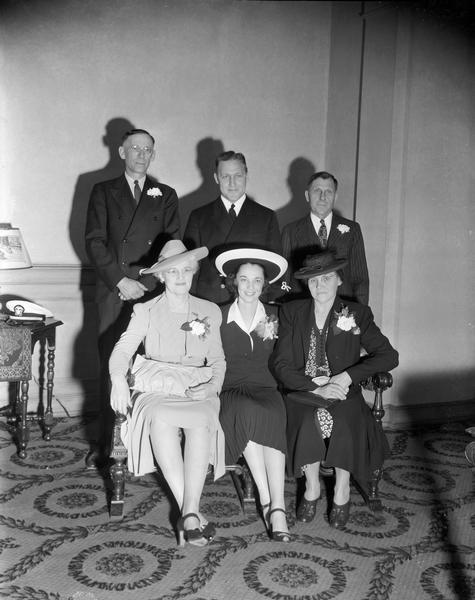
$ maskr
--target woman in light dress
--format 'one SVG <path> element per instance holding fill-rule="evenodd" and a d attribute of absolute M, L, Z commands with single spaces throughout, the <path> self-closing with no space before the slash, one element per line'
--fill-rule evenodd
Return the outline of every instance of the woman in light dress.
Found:
<path fill-rule="evenodd" d="M 200 500 L 209 463 L 213 464 L 215 479 L 224 474 L 224 437 L 219 421 L 219 395 L 225 374 L 225 360 L 220 337 L 221 311 L 214 303 L 193 297 L 189 292 L 199 261 L 209 254 L 205 246 L 189 252 L 180 240 L 171 240 L 164 245 L 157 262 L 144 272 L 155 275 L 165 286 L 165 292 L 148 302 L 135 305 L 130 324 L 117 343 L 110 358 L 111 406 L 117 412 L 129 415 L 126 439 L 129 469 L 138 476 L 154 470 L 154 457 L 162 472 L 182 514 L 177 525 L 180 546 L 187 542 L 199 546 L 207 545 L 214 535 L 214 527 L 200 512 Z M 141 343 L 145 349 L 145 358 L 137 357 L 132 368 L 132 377 L 128 376 L 132 359 Z M 180 436 L 181 430 L 184 438 L 183 451 Z"/>

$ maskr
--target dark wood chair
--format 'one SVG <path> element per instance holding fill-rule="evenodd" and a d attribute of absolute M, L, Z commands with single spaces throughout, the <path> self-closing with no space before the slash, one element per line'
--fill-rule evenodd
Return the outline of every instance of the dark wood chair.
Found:
<path fill-rule="evenodd" d="M 116 412 L 110 457 L 112 460 L 112 464 L 110 468 L 110 474 L 112 482 L 112 493 L 110 503 L 110 517 L 116 519 L 122 519 L 124 511 L 125 483 L 128 475 L 127 464 L 127 450 L 122 441 L 120 433 L 122 425 L 127 418 L 122 414 Z M 251 511 L 255 511 L 256 505 L 254 485 L 251 474 L 247 465 L 242 457 L 234 465 L 226 465 L 226 471 L 230 473 L 243 511 L 246 514 Z"/>
<path fill-rule="evenodd" d="M 127 478 L 127 450 L 123 444 L 120 433 L 121 427 L 126 417 L 120 413 L 116 413 L 112 442 L 111 453 L 112 465 L 109 470 L 112 482 L 112 493 L 110 505 L 110 517 L 116 519 L 122 519 L 124 512 L 125 483 Z M 226 471 L 230 473 L 232 477 L 244 514 L 256 508 L 255 487 L 249 470 L 242 456 L 236 465 L 226 465 Z M 386 372 L 379 372 L 366 381 L 363 386 L 367 390 L 374 391 L 375 395 L 372 410 L 375 420 L 381 425 L 385 413 L 383 405 L 383 392 L 392 386 L 393 380 L 391 374 Z M 379 496 L 379 483 L 382 476 L 383 468 L 374 471 L 369 485 L 369 493 L 367 493 L 354 482 L 370 510 L 375 511 L 382 511 L 382 505 Z"/>

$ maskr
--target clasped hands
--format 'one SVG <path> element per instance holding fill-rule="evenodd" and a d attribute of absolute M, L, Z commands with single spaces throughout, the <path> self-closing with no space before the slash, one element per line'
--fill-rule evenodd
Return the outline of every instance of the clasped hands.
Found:
<path fill-rule="evenodd" d="M 135 300 L 140 298 L 148 291 L 147 287 L 140 282 L 136 280 L 127 277 L 123 277 L 117 284 L 119 298 L 124 301 Z"/>
<path fill-rule="evenodd" d="M 330 399 L 345 400 L 350 386 L 352 382 L 351 378 L 345 370 L 343 372 L 331 377 L 323 376 L 316 377 L 311 380 L 318 386 L 315 390 L 311 392 L 326 399 Z"/>

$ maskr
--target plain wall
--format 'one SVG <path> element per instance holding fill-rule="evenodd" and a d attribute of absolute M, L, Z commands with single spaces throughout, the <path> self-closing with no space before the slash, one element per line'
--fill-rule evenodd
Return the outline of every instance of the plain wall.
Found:
<path fill-rule="evenodd" d="M 400 364 L 394 375 L 394 388 L 385 396 L 390 420 L 411 421 L 411 414 L 420 416 L 419 405 L 427 405 L 426 418 L 449 418 L 455 414 L 450 405 L 467 400 L 468 412 L 475 418 L 475 346 L 473 310 L 475 293 L 475 208 L 473 182 L 475 109 L 473 92 L 475 88 L 473 38 L 467 28 L 467 19 L 415 10 L 392 3 L 365 2 L 363 15 L 357 3 L 341 2 L 333 6 L 326 155 L 326 165 L 331 170 L 334 164 L 342 169 L 344 197 L 339 196 L 338 205 L 347 218 L 354 213 L 363 230 L 370 276 L 370 303 L 378 322 L 400 353 Z"/>

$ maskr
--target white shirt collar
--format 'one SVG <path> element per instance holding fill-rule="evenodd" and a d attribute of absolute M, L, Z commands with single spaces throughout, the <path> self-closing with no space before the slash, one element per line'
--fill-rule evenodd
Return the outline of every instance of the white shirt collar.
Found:
<path fill-rule="evenodd" d="M 234 208 L 236 215 L 238 215 L 246 198 L 246 194 L 243 194 L 237 201 L 233 203 L 228 200 L 221 195 L 221 199 L 227 212 L 229 212 L 229 208 L 230 209 L 232 204 L 234 204 Z"/>
<path fill-rule="evenodd" d="M 254 317 L 252 321 L 249 330 L 245 324 L 238 306 L 238 299 L 236 299 L 230 307 L 228 314 L 227 323 L 235 322 L 243 331 L 249 335 L 251 342 L 252 347 L 253 343 L 251 335 L 250 334 L 255 328 L 259 322 L 265 320 L 266 316 L 264 305 L 259 301 Z"/>
<path fill-rule="evenodd" d="M 127 181 L 132 192 L 132 195 L 134 195 L 134 185 L 135 179 L 134 179 L 126 172 L 124 172 Z M 145 182 L 146 176 L 144 176 L 139 179 L 137 179 L 141 191 L 143 191 L 144 184 Z"/>
<path fill-rule="evenodd" d="M 312 213 L 310 213 L 311 220 L 317 235 L 321 225 L 320 222 L 320 218 Z M 324 218 L 325 225 L 327 229 L 328 235 L 329 233 L 331 228 L 333 211 L 332 213 L 332 211 Z"/>

